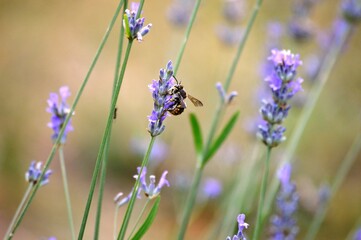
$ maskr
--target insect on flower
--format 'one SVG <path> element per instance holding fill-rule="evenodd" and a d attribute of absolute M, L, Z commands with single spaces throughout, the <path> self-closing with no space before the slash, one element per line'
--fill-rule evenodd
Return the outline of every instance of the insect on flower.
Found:
<path fill-rule="evenodd" d="M 187 93 L 184 89 L 183 85 L 177 79 L 173 74 L 173 78 L 176 80 L 176 84 L 169 89 L 168 90 L 168 94 L 172 96 L 170 100 L 170 101 L 174 102 L 173 107 L 167 110 L 172 114 L 175 115 L 179 115 L 183 112 L 186 107 L 186 103 L 184 101 L 187 97 L 187 96 L 194 105 L 194 106 L 199 107 L 203 106 L 203 104 L 201 101 Z"/>

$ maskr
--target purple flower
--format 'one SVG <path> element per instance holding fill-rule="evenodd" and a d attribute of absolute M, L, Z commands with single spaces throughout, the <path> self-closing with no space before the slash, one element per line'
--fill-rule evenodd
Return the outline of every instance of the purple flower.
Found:
<path fill-rule="evenodd" d="M 195 1 L 193 0 L 174 0 L 171 5 L 168 9 L 167 14 L 167 16 L 171 23 L 172 23 L 177 26 L 185 26 L 188 22 L 189 21 L 191 12 Z"/>
<path fill-rule="evenodd" d="M 356 23 L 360 21 L 361 19 L 361 4 L 356 0 L 344 0 L 344 2 L 342 4 L 342 10 L 344 18 L 350 23 Z"/>
<path fill-rule="evenodd" d="M 229 236 L 225 239 L 227 240 L 244 240 L 246 239 L 243 233 L 244 228 L 248 229 L 249 224 L 244 222 L 245 218 L 245 214 L 239 214 L 237 218 L 238 224 L 238 231 L 236 236 L 235 234 L 232 238 Z"/>
<path fill-rule="evenodd" d="M 137 39 L 139 43 L 140 42 L 142 41 L 143 37 L 144 36 L 149 32 L 151 27 L 152 27 L 152 24 L 149 24 L 144 27 L 143 27 L 145 19 L 146 18 L 136 18 L 139 7 L 139 3 L 132 3 L 131 6 L 131 10 L 127 9 L 125 11 L 123 22 L 124 27 L 125 29 L 125 33 L 128 39 L 131 40 Z"/>
<path fill-rule="evenodd" d="M 129 202 L 132 196 L 133 190 L 134 189 L 133 187 L 129 194 L 126 197 L 120 198 L 124 195 L 122 194 L 124 193 L 120 192 L 114 197 L 114 202 L 118 205 L 116 206 L 120 207 L 124 205 Z M 140 199 L 140 194 L 141 190 L 139 187 L 137 194 L 137 198 Z"/>
<path fill-rule="evenodd" d="M 236 23 L 240 22 L 243 18 L 245 14 L 246 10 L 245 4 L 246 6 L 246 4 L 244 0 L 224 0 L 223 5 L 223 15 L 226 20 L 232 23 Z"/>
<path fill-rule="evenodd" d="M 359 228 L 355 233 L 353 239 L 354 240 L 361 240 L 361 228 Z"/>
<path fill-rule="evenodd" d="M 210 199 L 217 198 L 222 192 L 222 185 L 220 181 L 214 178 L 207 178 L 203 183 L 202 190 L 203 196 L 208 199 Z"/>
<path fill-rule="evenodd" d="M 140 176 L 140 187 L 144 192 L 146 196 L 150 199 L 152 199 L 158 196 L 159 195 L 161 190 L 165 185 L 169 187 L 170 185 L 166 177 L 168 173 L 168 171 L 164 171 L 159 181 L 158 185 L 155 185 L 156 180 L 154 175 L 150 175 L 149 180 L 150 178 L 150 182 L 148 185 L 146 181 L 147 168 L 145 167 L 144 167 Z M 138 178 L 141 169 L 139 166 L 137 169 L 138 173 L 139 174 L 133 177 Z"/>
<path fill-rule="evenodd" d="M 218 37 L 221 42 L 227 46 L 232 46 L 239 43 L 243 35 L 243 29 L 235 28 L 236 27 L 231 27 L 224 25 L 218 25 L 215 30 Z"/>
<path fill-rule="evenodd" d="M 159 80 L 153 80 L 153 83 L 148 86 L 152 92 L 154 103 L 154 107 L 152 112 L 150 116 L 148 116 L 149 123 L 148 130 L 152 137 L 154 137 L 160 134 L 164 131 L 165 127 L 163 124 L 163 122 L 168 115 L 167 111 L 175 106 L 175 101 L 172 101 L 172 97 L 168 91 L 175 83 L 173 75 L 173 68 L 172 63 L 173 62 L 169 61 L 165 69 L 161 69 L 160 72 Z"/>
<path fill-rule="evenodd" d="M 270 231 L 272 240 L 283 240 L 287 239 L 291 240 L 295 239 L 298 232 L 298 228 L 294 216 L 293 216 L 297 209 L 299 197 L 296 191 L 295 184 L 291 182 L 291 171 L 292 169 L 290 164 L 285 164 L 279 169 L 278 173 L 278 177 L 281 183 L 281 187 L 277 196 L 276 201 L 276 209 L 277 213 L 271 217 L 271 226 Z"/>
<path fill-rule="evenodd" d="M 272 100 L 263 100 L 260 112 L 265 122 L 259 125 L 257 135 L 267 146 L 274 147 L 286 139 L 283 135 L 286 129 L 280 125 L 287 116 L 290 109 L 291 108 L 288 102 L 297 92 L 302 90 L 301 84 L 304 80 L 300 78 L 296 78 L 297 68 L 303 63 L 299 59 L 299 54 L 294 55 L 288 50 L 282 50 L 272 49 L 271 56 L 267 58 L 272 64 L 272 68 L 270 73 L 265 79 L 272 93 Z"/>
<path fill-rule="evenodd" d="M 68 104 L 66 102 L 67 98 L 70 96 L 70 92 L 68 86 L 64 86 L 59 89 L 59 95 L 56 93 L 50 93 L 50 97 L 47 101 L 48 105 L 47 112 L 48 112 L 52 114 L 51 118 L 51 122 L 48 123 L 48 127 L 52 128 L 54 132 L 53 136 L 52 134 L 52 139 L 55 140 L 57 139 L 60 131 L 64 124 L 66 118 L 70 111 Z M 73 131 L 73 128 L 71 124 L 71 120 L 70 119 L 66 127 L 63 135 L 60 141 L 61 145 L 65 143 L 68 132 Z M 60 100 L 59 98 L 60 95 Z"/>
<path fill-rule="evenodd" d="M 35 185 L 39 181 L 42 171 L 43 171 L 42 164 L 43 163 L 39 162 L 32 161 L 27 172 L 25 174 L 25 178 L 28 183 Z M 51 170 L 47 170 L 43 176 L 42 180 L 41 178 L 40 186 L 42 186 L 48 183 L 49 182 L 49 178 L 52 173 L 52 171 Z"/>
<path fill-rule="evenodd" d="M 232 93 L 226 94 L 226 93 L 221 83 L 219 82 L 217 82 L 216 85 L 216 87 L 219 93 L 220 97 L 222 101 L 222 103 L 229 104 L 233 101 L 233 99 L 239 94 L 235 91 L 230 92 Z"/>

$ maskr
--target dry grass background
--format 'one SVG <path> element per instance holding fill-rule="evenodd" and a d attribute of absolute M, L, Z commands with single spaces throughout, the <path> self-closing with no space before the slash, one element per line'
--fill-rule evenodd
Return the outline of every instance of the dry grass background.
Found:
<path fill-rule="evenodd" d="M 69 85 L 74 97 L 83 79 L 116 6 L 116 1 L 3 1 L 0 6 L 0 236 L 4 233 L 26 187 L 23 176 L 31 160 L 45 161 L 51 148 L 50 131 L 46 126 L 50 116 L 45 112 L 47 95 L 63 85 Z M 173 27 L 166 19 L 166 12 L 171 1 L 146 1 L 143 12 L 147 22 L 154 23 L 151 32 L 141 44 L 134 43 L 118 104 L 118 117 L 115 122 L 111 150 L 110 169 L 107 181 L 101 230 L 102 239 L 111 239 L 114 208 L 112 198 L 117 192 L 130 190 L 131 178 L 141 158 L 130 151 L 130 139 L 135 136 L 147 138 L 147 117 L 152 109 L 151 96 L 147 87 L 151 80 L 157 78 L 159 69 L 170 59 L 175 60 L 185 29 Z M 308 203 L 313 201 L 315 189 L 324 181 L 330 181 L 351 144 L 356 132 L 360 131 L 361 75 L 359 60 L 361 36 L 358 28 L 334 69 L 303 136 L 297 155 L 294 178 Z M 73 119 L 75 131 L 69 134 L 65 150 L 72 199 L 74 203 L 76 230 L 79 227 L 100 140 L 104 127 L 113 77 L 118 33 L 115 28 L 91 78 Z M 202 100 L 206 106 L 201 109 L 188 108 L 189 113 L 196 110 L 205 133 L 208 128 L 218 97 L 214 87 L 215 83 L 224 80 L 236 48 L 222 46 L 214 34 L 214 28 L 221 20 L 221 1 L 203 1 L 177 76 L 192 94 Z M 259 64 L 265 56 L 265 27 L 269 20 L 287 21 L 290 15 L 290 0 L 265 1 L 240 61 L 230 89 L 238 91 L 239 95 L 227 113 L 241 110 L 241 120 L 227 142 L 225 148 L 234 147 L 244 156 L 253 144 L 243 127 L 243 121 L 257 113 L 259 106 L 254 102 L 256 89 L 262 81 L 259 75 Z M 54 174 L 49 185 L 41 189 L 14 239 L 42 239 L 53 235 L 61 239 L 68 239 L 68 227 L 59 166 L 56 158 L 52 166 Z M 346 181 L 333 201 L 319 239 L 343 239 L 361 212 L 360 169 L 361 171 L 360 155 Z M 181 171 L 192 173 L 195 160 L 187 114 L 166 119 L 166 131 L 159 137 L 170 145 L 169 154 L 165 162 L 158 168 L 158 172 L 168 168 L 172 179 L 172 172 Z M 176 194 L 174 189 L 164 189 L 159 217 L 145 239 L 173 239 L 176 232 Z M 217 177 L 228 183 L 232 166 L 224 163 L 233 160 L 223 149 L 207 167 L 206 175 Z M 322 1 L 314 12 L 314 19 L 319 27 L 328 28 L 337 12 L 338 1 Z M 190 229 L 189 240 L 203 237 L 211 223 L 210 218 L 217 216 L 216 205 L 210 204 Z M 305 56 L 315 48 L 314 44 L 300 45 L 285 40 L 283 46 Z M 289 129 L 285 135 L 290 135 L 299 110 L 293 109 L 287 123 Z M 88 224 L 86 239 L 91 239 L 93 226 L 94 210 Z M 300 222 L 306 225 L 311 216 L 311 212 L 303 211 Z M 233 159 L 239 164 L 248 159 Z M 276 152 L 273 161 L 277 161 Z M 249 9 L 253 3 L 248 2 Z"/>

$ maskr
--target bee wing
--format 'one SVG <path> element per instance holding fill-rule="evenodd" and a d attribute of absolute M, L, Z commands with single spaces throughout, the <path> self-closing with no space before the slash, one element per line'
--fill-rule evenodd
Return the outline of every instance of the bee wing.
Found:
<path fill-rule="evenodd" d="M 203 103 L 201 101 L 194 97 L 188 94 L 188 97 L 190 100 L 194 105 L 194 106 L 198 107 L 203 106 Z"/>

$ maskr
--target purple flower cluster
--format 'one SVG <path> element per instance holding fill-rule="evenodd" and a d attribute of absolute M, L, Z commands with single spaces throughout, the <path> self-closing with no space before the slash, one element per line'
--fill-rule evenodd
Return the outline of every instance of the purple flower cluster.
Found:
<path fill-rule="evenodd" d="M 246 239 L 243 233 L 244 228 L 248 229 L 249 224 L 244 222 L 245 218 L 245 214 L 239 214 L 237 218 L 238 224 L 238 231 L 236 236 L 235 234 L 232 238 L 229 236 L 225 239 L 227 240 L 246 240 Z"/>
<path fill-rule="evenodd" d="M 140 18 L 136 19 L 139 6 L 139 4 L 137 3 L 132 3 L 131 6 L 131 10 L 127 9 L 125 11 L 123 22 L 124 27 L 125 29 L 125 33 L 128 39 L 131 40 L 137 39 L 140 43 L 142 41 L 143 37 L 144 36 L 149 32 L 151 27 L 152 27 L 152 24 L 149 24 L 144 27 L 143 27 L 145 19 L 146 18 Z"/>
<path fill-rule="evenodd" d="M 297 69 L 302 63 L 299 59 L 299 54 L 294 55 L 288 50 L 280 50 L 274 49 L 271 51 L 272 55 L 267 59 L 270 60 L 273 66 L 272 70 L 265 79 L 271 89 L 272 95 L 272 100 L 263 100 L 263 103 L 260 112 L 263 118 L 263 123 L 258 126 L 258 131 L 257 135 L 268 147 L 275 147 L 285 140 L 283 134 L 286 129 L 280 125 L 287 116 L 290 109 L 288 102 L 298 91 L 302 90 L 301 84 L 304 80 L 300 78 L 296 78 Z"/>
<path fill-rule="evenodd" d="M 60 131 L 64 124 L 66 118 L 70 111 L 69 107 L 66 102 L 66 99 L 71 95 L 69 89 L 69 87 L 65 86 L 64 86 L 59 89 L 59 95 L 56 93 L 50 93 L 50 97 L 47 101 L 48 105 L 47 112 L 51 113 L 52 114 L 51 118 L 51 122 L 48 123 L 48 127 L 52 128 L 54 132 L 53 136 L 52 134 L 52 139 L 55 140 L 57 139 Z M 61 145 L 65 143 L 68 132 L 73 131 L 73 128 L 71 124 L 71 120 L 70 119 L 66 127 L 63 135 L 60 141 Z M 59 100 L 59 96 L 60 94 L 60 98 Z"/>
<path fill-rule="evenodd" d="M 278 172 L 278 177 L 281 183 L 281 187 L 276 200 L 276 205 L 277 213 L 271 219 L 271 230 L 270 228 L 271 235 L 270 239 L 275 240 L 295 240 L 298 232 L 298 228 L 296 224 L 296 221 L 293 215 L 297 209 L 299 197 L 297 193 L 295 184 L 291 182 L 291 164 L 286 164 L 282 166 Z"/>
<path fill-rule="evenodd" d="M 142 190 L 143 191 L 146 197 L 150 199 L 152 199 L 156 197 L 160 194 L 161 190 L 164 186 L 171 186 L 166 178 L 168 171 L 164 171 L 160 179 L 158 184 L 156 186 L 156 179 L 154 175 L 149 175 L 150 182 L 148 185 L 146 181 L 147 168 L 145 166 L 140 176 L 140 187 L 138 190 L 137 194 L 137 198 L 140 198 L 140 194 Z M 118 193 L 114 200 L 119 207 L 127 203 L 128 203 L 131 198 L 133 190 L 132 188 L 132 191 L 126 197 L 121 199 L 122 194 L 124 193 Z M 135 175 L 134 177 L 136 180 L 139 176 L 140 171 L 141 167 L 137 167 L 138 175 Z"/>
<path fill-rule="evenodd" d="M 43 163 L 39 162 L 32 161 L 27 172 L 25 174 L 25 178 L 27 182 L 34 185 L 39 181 L 43 168 L 42 169 L 42 164 Z M 42 186 L 48 183 L 49 182 L 49 178 L 52 173 L 52 171 L 51 170 L 47 170 L 44 175 L 42 179 L 41 178 L 40 186 Z"/>
<path fill-rule="evenodd" d="M 343 15 L 346 20 L 351 23 L 356 23 L 360 21 L 361 19 L 361 4 L 356 0 L 345 0 L 342 4 L 342 9 Z"/>
<path fill-rule="evenodd" d="M 163 124 L 163 122 L 168 115 L 167 110 L 173 108 L 176 103 L 175 101 L 172 101 L 172 97 L 168 91 L 175 83 L 173 75 L 173 68 L 172 63 L 173 62 L 169 61 L 165 69 L 161 69 L 160 72 L 159 80 L 153 80 L 153 83 L 148 86 L 152 92 L 154 103 L 154 107 L 152 112 L 150 116 L 148 116 L 149 122 L 148 130 L 152 137 L 156 136 L 160 134 L 164 131 L 165 127 Z"/>

